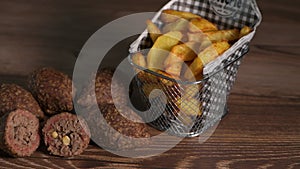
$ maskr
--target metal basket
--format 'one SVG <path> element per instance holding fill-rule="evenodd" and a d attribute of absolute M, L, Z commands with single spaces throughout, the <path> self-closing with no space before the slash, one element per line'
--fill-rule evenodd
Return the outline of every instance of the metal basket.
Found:
<path fill-rule="evenodd" d="M 147 69 L 139 67 L 132 62 L 131 56 L 136 52 L 149 49 L 152 45 L 146 29 L 137 40 L 131 45 L 130 54 L 128 58 L 134 69 L 140 71 L 135 78 L 136 85 L 142 101 L 150 112 L 146 114 L 143 118 L 148 119 L 156 119 L 148 123 L 157 129 L 162 130 L 166 130 L 173 135 L 185 137 L 193 137 L 199 135 L 218 122 L 227 112 L 226 102 L 236 78 L 238 69 L 242 59 L 249 49 L 249 42 L 253 37 L 257 27 L 261 21 L 261 15 L 256 5 L 255 1 L 244 1 L 240 0 L 243 4 L 243 8 L 239 8 L 236 12 L 234 16 L 229 17 L 221 16 L 213 10 L 211 6 L 212 0 L 173 0 L 163 7 L 152 20 L 155 23 L 160 24 L 159 17 L 163 9 L 173 9 L 195 13 L 217 24 L 220 29 L 241 28 L 246 25 L 251 27 L 255 30 L 248 35 L 242 38 L 238 41 L 220 57 L 216 60 L 209 64 L 204 69 L 204 78 L 200 81 L 190 82 L 175 80 Z M 153 89 L 157 89 L 163 92 L 163 94 L 159 92 L 150 94 L 149 90 L 153 91 Z M 180 101 L 182 106 L 179 108 L 178 104 Z M 163 113 L 157 116 L 158 111 Z M 186 100 L 183 105 L 183 98 Z M 187 108 L 182 108 L 185 104 Z"/>

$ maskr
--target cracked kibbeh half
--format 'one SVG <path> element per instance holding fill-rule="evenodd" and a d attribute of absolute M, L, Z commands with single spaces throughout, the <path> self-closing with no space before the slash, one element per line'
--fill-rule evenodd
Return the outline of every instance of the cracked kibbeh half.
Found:
<path fill-rule="evenodd" d="M 47 150 L 53 155 L 65 157 L 75 156 L 80 154 L 87 148 L 90 141 L 90 134 L 89 129 L 85 121 L 80 117 L 70 113 L 64 112 L 59 114 L 58 114 L 51 117 L 47 120 L 42 130 L 45 145 L 47 146 Z"/>
<path fill-rule="evenodd" d="M 16 110 L 8 112 L 1 117 L 0 122 L 0 149 L 4 151 L 10 155 L 16 157 L 21 157 L 30 156 L 38 147 L 40 143 L 39 126 L 39 121 L 37 117 L 32 113 L 26 110 L 22 109 L 16 109 Z"/>

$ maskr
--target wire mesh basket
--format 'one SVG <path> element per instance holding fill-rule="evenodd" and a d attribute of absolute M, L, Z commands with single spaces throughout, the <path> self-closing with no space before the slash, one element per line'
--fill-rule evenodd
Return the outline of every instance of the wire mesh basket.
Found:
<path fill-rule="evenodd" d="M 134 64 L 132 60 L 132 55 L 137 52 L 146 52 L 152 45 L 146 29 L 141 35 L 131 46 L 130 50 L 129 61 L 138 73 L 135 80 L 138 92 L 142 98 L 141 100 L 146 106 L 149 111 L 147 114 L 143 114 L 143 119 L 156 119 L 148 123 L 157 129 L 162 130 L 166 130 L 173 135 L 185 137 L 193 137 L 199 135 L 215 124 L 220 121 L 223 116 L 227 113 L 227 108 L 226 103 L 232 87 L 235 81 L 240 64 L 243 57 L 249 50 L 249 43 L 253 37 L 257 28 L 261 21 L 261 15 L 256 5 L 255 1 L 237 0 L 230 2 L 232 8 L 225 10 L 218 10 L 215 6 L 219 4 L 217 0 L 172 0 L 162 8 L 152 20 L 157 25 L 161 24 L 159 18 L 162 10 L 167 9 L 172 9 L 190 12 L 201 16 L 216 24 L 219 29 L 241 28 L 244 26 L 252 27 L 254 31 L 236 42 L 223 54 L 204 68 L 204 79 L 192 82 L 176 80 L 153 71 L 146 69 Z"/>

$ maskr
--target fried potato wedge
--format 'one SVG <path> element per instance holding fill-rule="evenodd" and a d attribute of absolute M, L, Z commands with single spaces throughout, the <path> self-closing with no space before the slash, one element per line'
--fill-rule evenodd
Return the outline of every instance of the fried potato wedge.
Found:
<path fill-rule="evenodd" d="M 176 83 L 177 85 L 177 83 L 168 79 L 164 78 L 159 78 L 159 81 L 165 85 L 168 86 L 174 86 Z M 160 70 L 158 70 L 157 73 L 158 73 L 169 78 L 176 80 L 180 80 L 180 78 L 178 76 L 172 75 Z"/>
<path fill-rule="evenodd" d="M 206 65 L 210 62 L 217 58 L 217 57 L 223 53 L 228 49 L 230 48 L 230 44 L 226 41 L 220 41 L 222 42 L 218 42 L 214 43 L 210 46 L 205 49 L 205 50 L 198 54 L 198 58 L 200 58 L 203 64 Z"/>
<path fill-rule="evenodd" d="M 146 60 L 144 55 L 142 53 L 138 52 L 136 53 L 132 56 L 132 59 L 133 63 L 141 67 L 145 67 L 146 69 L 147 65 Z"/>
<path fill-rule="evenodd" d="M 192 19 L 189 24 L 189 31 L 193 33 L 200 32 L 215 31 L 219 29 L 214 24 L 207 20 L 203 18 L 194 18 L 196 19 Z"/>
<path fill-rule="evenodd" d="M 171 51 L 172 55 L 174 55 L 181 59 L 179 60 L 186 61 L 191 61 L 197 56 L 196 52 L 197 53 L 199 47 L 199 43 L 193 42 L 188 42 L 186 43 L 180 44 L 173 47 Z"/>
<path fill-rule="evenodd" d="M 178 10 L 167 9 L 162 11 L 162 15 L 160 17 L 161 20 L 166 23 L 175 22 L 177 19 L 182 18 L 189 20 L 196 18 L 201 18 L 200 16 L 189 12 L 177 11 Z"/>
<path fill-rule="evenodd" d="M 177 45 L 173 47 L 170 54 L 169 54 L 164 63 L 164 67 L 166 68 L 170 66 L 173 66 L 171 65 L 177 63 L 181 63 L 184 61 L 179 57 L 175 55 L 177 54 L 172 53 L 173 48 L 175 48 L 177 46 L 179 45 Z"/>
<path fill-rule="evenodd" d="M 189 42 L 196 42 L 200 43 L 200 46 L 197 51 L 199 52 L 203 50 L 212 44 L 211 40 L 209 40 L 209 38 L 205 35 L 206 34 L 202 32 L 198 32 L 196 33 L 189 33 L 187 34 Z"/>
<path fill-rule="evenodd" d="M 206 37 L 206 35 L 202 32 L 200 32 L 192 33 L 189 32 L 187 33 L 188 41 L 193 42 L 199 42 L 199 43 L 203 41 Z"/>
<path fill-rule="evenodd" d="M 150 37 L 153 43 L 154 42 L 155 42 L 158 37 L 162 35 L 160 34 L 162 34 L 160 30 L 151 20 L 147 20 L 146 22 L 147 26 L 147 29 L 150 35 Z"/>
<path fill-rule="evenodd" d="M 199 92 L 201 89 L 201 85 L 191 84 L 193 85 L 189 85 L 185 86 L 184 91 L 184 93 L 183 98 L 187 98 L 187 99 L 195 97 Z"/>
<path fill-rule="evenodd" d="M 199 47 L 198 51 L 201 52 L 208 47 L 212 45 L 212 42 L 209 40 L 207 39 L 209 38 L 205 38 L 201 43 Z"/>
<path fill-rule="evenodd" d="M 188 30 L 189 21 L 185 19 L 181 18 L 180 18 L 174 22 L 169 23 L 164 26 L 162 30 L 163 33 L 166 33 L 172 31 L 176 31 L 187 32 Z"/>
<path fill-rule="evenodd" d="M 240 31 L 239 39 L 240 38 L 244 36 L 245 36 L 251 32 L 252 32 L 252 29 L 250 27 L 246 26 L 244 26 Z"/>
<path fill-rule="evenodd" d="M 158 69 L 163 70 L 164 66 L 164 62 L 168 55 L 169 55 L 169 51 L 171 51 L 172 47 L 178 44 L 182 38 L 183 36 L 181 32 L 177 31 L 172 31 L 159 37 L 158 38 L 155 42 L 153 46 L 150 50 L 147 56 L 147 60 L 148 68 L 151 69 Z"/>
<path fill-rule="evenodd" d="M 198 57 L 196 57 L 192 63 L 186 70 L 184 74 L 184 78 L 187 80 L 192 81 L 196 81 L 198 79 L 197 76 L 201 75 L 203 71 L 204 65 L 202 62 L 202 60 Z"/>
<path fill-rule="evenodd" d="M 195 79 L 198 76 L 203 73 L 203 67 L 215 59 L 224 52 L 230 47 L 229 43 L 227 41 L 223 41 L 221 42 L 217 42 L 208 47 L 198 54 L 198 55 L 194 60 L 193 62 L 186 71 L 184 75 L 185 78 L 189 80 Z"/>
<path fill-rule="evenodd" d="M 145 57 L 142 53 L 139 52 L 135 53 L 132 57 L 132 62 L 137 65 L 141 67 L 146 68 L 147 64 L 146 63 Z M 134 70 L 137 74 L 137 76 L 141 79 L 149 78 L 146 75 L 146 74 L 143 70 L 136 68 L 134 68 Z"/>
<path fill-rule="evenodd" d="M 182 65 L 183 65 L 183 61 L 179 62 L 177 62 L 170 65 L 171 66 L 166 67 L 165 71 L 170 74 L 178 77 L 181 75 Z"/>
<path fill-rule="evenodd" d="M 211 42 L 228 41 L 234 41 L 238 39 L 239 39 L 240 33 L 241 32 L 237 29 L 233 29 L 229 30 L 223 30 L 215 31 L 205 32 L 205 34 L 207 37 Z"/>
<path fill-rule="evenodd" d="M 179 108 L 180 109 L 180 113 L 191 116 L 197 116 L 202 114 L 202 112 L 200 108 L 201 108 L 201 101 L 200 103 L 197 99 L 193 98 L 180 98 L 176 103 L 176 104 Z"/>
<path fill-rule="evenodd" d="M 197 49 L 199 44 L 195 42 L 188 42 L 186 43 L 177 45 L 173 47 L 170 54 L 167 58 L 164 63 L 165 69 L 166 72 L 173 75 L 178 76 L 180 76 L 182 68 L 183 62 L 186 61 L 190 61 L 194 60 L 195 57 L 197 57 L 197 53 L 196 55 Z"/>

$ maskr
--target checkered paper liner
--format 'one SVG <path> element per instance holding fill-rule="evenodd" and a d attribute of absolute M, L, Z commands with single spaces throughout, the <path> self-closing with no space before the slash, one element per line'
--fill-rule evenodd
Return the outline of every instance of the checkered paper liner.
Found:
<path fill-rule="evenodd" d="M 182 11 L 191 12 L 200 16 L 216 24 L 219 29 L 224 29 L 241 28 L 246 25 L 254 29 L 251 33 L 243 37 L 236 42 L 224 53 L 216 59 L 204 67 L 203 73 L 205 75 L 203 80 L 190 83 L 180 81 L 176 81 L 164 76 L 151 71 L 140 69 L 144 76 L 136 76 L 136 84 L 143 101 L 151 113 L 148 113 L 146 119 L 153 118 L 159 112 L 164 112 L 157 118 L 149 124 L 160 130 L 167 130 L 170 134 L 179 136 L 188 137 L 198 136 L 212 126 L 219 122 L 223 116 L 227 113 L 227 108 L 226 103 L 231 89 L 235 81 L 238 69 L 242 59 L 249 49 L 249 44 L 253 37 L 261 21 L 262 17 L 258 8 L 254 0 L 237 0 L 233 2 L 239 2 L 240 7 L 230 16 L 222 16 L 213 9 L 213 0 L 172 0 L 159 10 L 152 20 L 156 24 L 159 26 L 163 23 L 158 19 L 164 9 L 172 9 Z M 191 98 L 196 98 L 200 113 L 195 112 L 195 116 L 191 117 L 178 108 L 177 102 L 181 99 L 183 95 L 188 95 L 192 92 Z M 131 44 L 129 51 L 131 54 L 148 49 L 153 45 L 146 29 L 136 41 Z M 155 89 L 158 89 L 164 92 L 164 96 L 160 95 L 150 98 L 145 86 L 151 86 Z M 130 54 L 129 61 L 136 70 L 140 68 L 132 62 Z M 156 108 L 150 109 L 151 105 L 156 105 Z M 163 101 L 165 96 L 167 97 L 167 103 Z M 153 76 L 160 80 L 153 80 Z M 191 88 L 196 91 L 187 91 Z M 195 88 L 188 86 L 198 86 Z M 166 84 L 167 80 L 171 83 Z M 167 106 L 158 106 L 165 104 Z"/>

